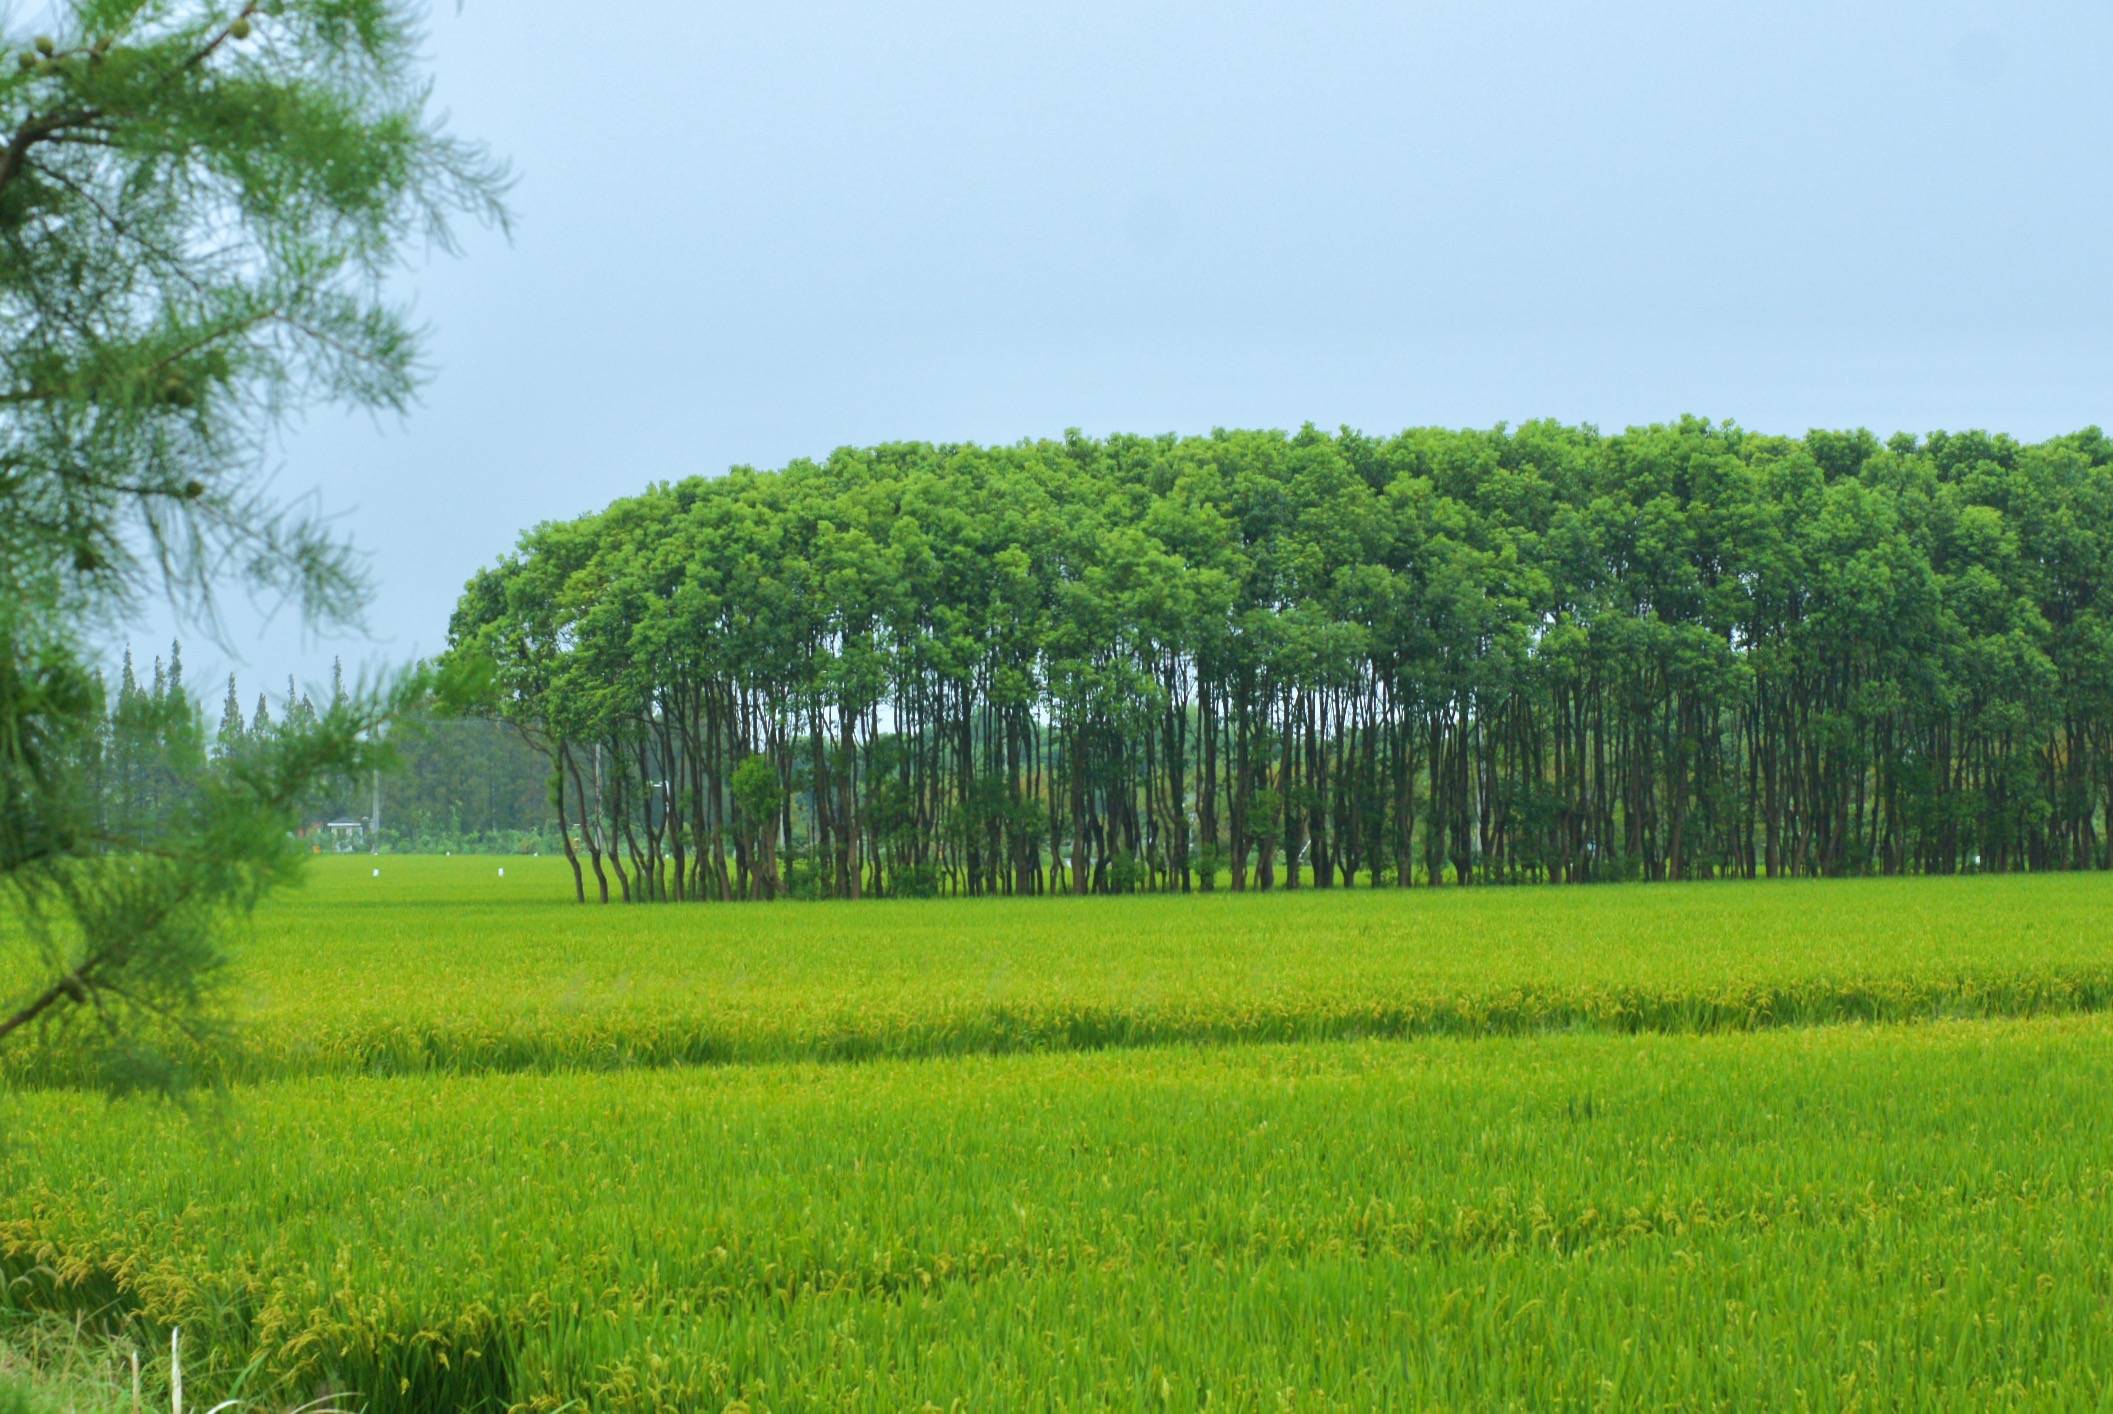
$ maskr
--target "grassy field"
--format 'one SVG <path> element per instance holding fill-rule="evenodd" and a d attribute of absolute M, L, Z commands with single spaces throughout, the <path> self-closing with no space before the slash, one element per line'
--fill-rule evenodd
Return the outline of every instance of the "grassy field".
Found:
<path fill-rule="evenodd" d="M 2112 880 L 2076 878 L 598 911 L 548 901 L 564 883 L 546 862 L 464 860 L 324 860 L 307 890 L 269 908 L 243 946 L 232 993 L 248 1028 L 227 1086 L 175 1108 L 69 1088 L 57 1057 L 40 1057 L 0 1101 L 0 1251 L 18 1309 L 128 1312 L 145 1338 L 185 1326 L 194 1395 L 240 1393 L 270 1407 L 349 1387 L 368 1408 L 1234 1407 L 1517 1406 L 2105 1407 L 2113 1353 L 2113 998 Z"/>
<path fill-rule="evenodd" d="M 266 909 L 243 946 L 230 993 L 242 1031 L 204 1064 L 222 1078 L 244 1081 L 328 1074 L 456 1073 L 817 1059 L 902 1058 L 1137 1045 L 1507 1034 L 1570 1030 L 1710 1032 L 1792 1024 L 2077 1013 L 2113 1006 L 2113 881 L 2087 875 L 1565 889 L 1370 891 L 718 907 L 578 908 L 562 860 L 463 859 L 324 857 L 305 888 Z M 0 1058 L 0 1074 L 22 1085 L 76 1082 L 67 1058 L 26 1046 Z"/>

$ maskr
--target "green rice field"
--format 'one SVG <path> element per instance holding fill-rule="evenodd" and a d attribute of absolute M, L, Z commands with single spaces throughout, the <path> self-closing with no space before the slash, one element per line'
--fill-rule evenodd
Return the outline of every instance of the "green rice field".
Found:
<path fill-rule="evenodd" d="M 181 1324 L 191 1393 L 281 1409 L 334 1390 L 369 1410 L 1572 1407 L 2109 1408 L 2113 1384 L 2113 882 L 2096 876 L 582 910 L 556 860 L 392 859 L 324 859 L 244 937 L 228 993 L 235 1040 L 189 1100 L 108 1099 L 80 1086 L 56 1051 L 14 1056 L 0 1107 L 0 1257 L 12 1306 L 119 1320 L 153 1351 Z"/>

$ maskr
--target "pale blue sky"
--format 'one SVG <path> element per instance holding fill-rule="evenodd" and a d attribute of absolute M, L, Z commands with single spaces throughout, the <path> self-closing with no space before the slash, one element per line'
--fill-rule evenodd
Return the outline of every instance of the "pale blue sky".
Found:
<path fill-rule="evenodd" d="M 471 232 L 465 259 L 422 265 L 406 282 L 435 331 L 425 404 L 402 424 L 317 416 L 274 459 L 284 491 L 317 491 L 371 556 L 381 586 L 368 639 L 319 639 L 229 605 L 247 697 L 267 680 L 437 651 L 460 584 L 538 519 L 576 515 L 657 480 L 891 439 L 1007 441 L 1057 432 L 1351 424 L 1372 432 L 1550 416 L 1612 428 L 1694 412 L 1766 429 L 1987 427 L 2033 438 L 2105 420 L 2113 373 L 2113 127 L 2101 69 L 2113 32 L 2107 0 L 1569 4 L 751 4 L 656 0 L 584 8 L 551 0 L 473 0 L 431 18 L 437 102 L 519 167 L 514 242 Z M 194 682 L 223 663 L 193 632 L 186 648 Z M 144 657 L 169 635 L 160 615 L 133 637 Z"/>

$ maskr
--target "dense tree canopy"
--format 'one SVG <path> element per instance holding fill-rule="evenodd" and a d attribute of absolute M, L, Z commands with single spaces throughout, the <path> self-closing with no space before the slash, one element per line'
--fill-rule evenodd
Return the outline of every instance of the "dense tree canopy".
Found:
<path fill-rule="evenodd" d="M 1270 887 L 2092 868 L 2113 866 L 2113 444 L 2095 429 L 2033 445 L 1975 432 L 1880 441 L 1865 431 L 1777 437 L 1687 418 L 1612 435 L 1545 422 L 1488 431 L 1258 432 L 840 450 L 826 461 L 655 486 L 577 521 L 541 525 L 469 584 L 452 621 L 453 652 L 496 665 L 494 708 L 545 745 L 580 893 L 641 899 Z"/>

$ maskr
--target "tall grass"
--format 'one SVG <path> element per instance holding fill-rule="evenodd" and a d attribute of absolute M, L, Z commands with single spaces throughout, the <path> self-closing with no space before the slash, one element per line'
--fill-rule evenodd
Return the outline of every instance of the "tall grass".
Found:
<path fill-rule="evenodd" d="M 0 1290 L 0 1414 L 130 1414 L 153 1405 L 134 1405 L 129 1358 L 136 1347 L 121 1334 L 113 1339 L 100 1311 L 80 1310 L 25 1309 Z M 142 1388 L 160 1397 L 164 1388 L 150 1362 Z"/>
<path fill-rule="evenodd" d="M 2113 1017 L 1685 1036 L 1608 1036 L 1209 1048 L 592 1075 L 305 1079 L 252 1086 L 187 1112 L 50 1091 L 1 1101 L 0 1253 L 46 1307 L 122 1300 L 150 1330 L 180 1321 L 214 1356 L 189 1379 L 304 1396 L 322 1387 L 358 1390 L 371 1408 L 772 1407 L 1344 1406 L 1670 1403 L 1684 1406 L 2094 1404 L 2113 1365 Z"/>
<path fill-rule="evenodd" d="M 235 1044 L 198 1058 L 205 1074 L 235 1082 L 306 1075 L 600 1069 L 677 1064 L 961 1055 L 1150 1045 L 1533 1033 L 1564 1030 L 1714 1032 L 1794 1024 L 2089 1013 L 2113 1006 L 2113 879 L 2087 875 L 1473 891 L 1346 891 L 1115 899 L 1044 899 L 595 910 L 555 901 L 562 861 L 512 861 L 503 880 L 490 860 L 382 858 L 378 880 L 364 859 L 320 861 L 312 888 L 260 914 L 231 981 Z M 65 1084 L 83 1079 L 64 1045 L 0 1055 L 0 1074 L 20 1084 Z"/>
<path fill-rule="evenodd" d="M 2088 877 L 583 911 L 557 901 L 556 862 L 388 859 L 322 862 L 309 890 L 266 908 L 241 946 L 227 1001 L 238 1042 L 183 1105 L 90 1094 L 61 1044 L 10 1056 L 0 1097 L 0 1315 L 160 1350 L 180 1323 L 190 1403 L 286 1409 L 329 1395 L 366 1409 L 1077 1408 L 2103 1406 L 2113 1350 L 2112 881 Z"/>

